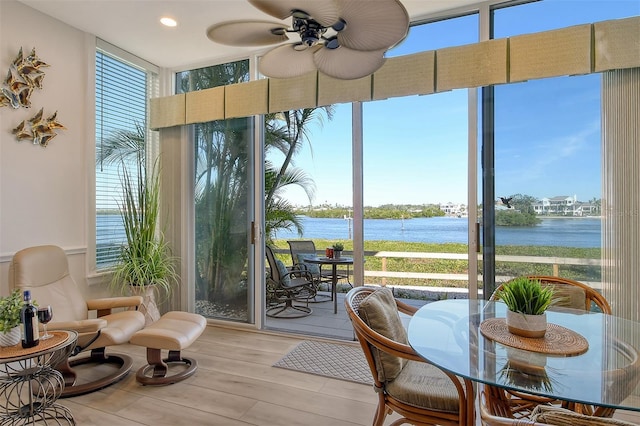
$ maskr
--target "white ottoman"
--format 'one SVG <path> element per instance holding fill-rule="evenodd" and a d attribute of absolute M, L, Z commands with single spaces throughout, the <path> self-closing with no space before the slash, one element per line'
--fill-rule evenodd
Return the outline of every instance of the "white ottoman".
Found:
<path fill-rule="evenodd" d="M 142 367 L 137 371 L 136 380 L 143 385 L 168 385 L 185 379 L 191 376 L 197 370 L 197 363 L 194 359 L 181 356 L 181 350 L 190 346 L 203 332 L 207 323 L 203 316 L 191 313 L 178 311 L 172 311 L 163 315 L 159 320 L 134 334 L 130 339 L 130 343 L 146 347 L 148 364 Z M 186 364 L 187 368 L 173 375 L 168 375 L 169 365 L 173 363 Z M 161 354 L 162 349 L 168 350 L 168 357 L 163 360 Z"/>

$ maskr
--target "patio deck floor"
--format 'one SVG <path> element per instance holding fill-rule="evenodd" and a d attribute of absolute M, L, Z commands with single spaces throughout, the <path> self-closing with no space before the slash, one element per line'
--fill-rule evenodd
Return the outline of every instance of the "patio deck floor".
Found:
<path fill-rule="evenodd" d="M 351 323 L 345 310 L 344 303 L 345 293 L 337 293 L 337 313 L 334 315 L 333 304 L 331 301 L 316 303 L 308 303 L 313 311 L 310 315 L 300 318 L 277 318 L 267 317 L 266 322 L 266 328 L 269 330 L 324 337 L 346 340 L 354 340 L 354 335 Z M 413 306 L 419 307 L 429 302 L 424 300 L 399 299 Z M 297 302 L 295 304 L 304 305 L 304 302 Z M 320 294 L 330 294 L 327 292 L 320 292 Z"/>

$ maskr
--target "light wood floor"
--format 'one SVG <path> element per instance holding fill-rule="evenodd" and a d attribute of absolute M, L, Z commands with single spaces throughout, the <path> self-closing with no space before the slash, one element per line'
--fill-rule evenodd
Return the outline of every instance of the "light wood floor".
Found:
<path fill-rule="evenodd" d="M 376 396 L 371 386 L 333 379 L 273 367 L 271 366 L 303 339 L 251 331 L 244 331 L 208 326 L 203 335 L 183 353 L 196 359 L 199 367 L 194 376 L 182 382 L 163 387 L 144 387 L 135 382 L 135 370 L 145 364 L 145 348 L 129 345 L 122 345 L 109 350 L 128 354 L 134 357 L 134 369 L 124 380 L 100 391 L 58 401 L 71 410 L 78 425 L 173 425 L 324 425 L 371 425 L 376 405 Z M 615 417 L 640 423 L 640 415 L 620 412 Z M 390 424 L 398 415 L 390 415 L 384 424 Z M 357 344 L 354 342 L 339 342 L 345 344 Z"/>
<path fill-rule="evenodd" d="M 371 425 L 377 397 L 370 386 L 271 367 L 302 339 L 253 332 L 239 331 L 209 326 L 203 334 L 184 354 L 197 359 L 198 369 L 194 376 L 182 382 L 163 387 L 143 387 L 136 382 L 133 370 L 123 381 L 100 391 L 58 401 L 71 410 L 78 425 L 316 425 Z M 134 371 L 145 363 L 145 349 L 131 345 L 122 345 L 111 349 L 134 356 Z"/>

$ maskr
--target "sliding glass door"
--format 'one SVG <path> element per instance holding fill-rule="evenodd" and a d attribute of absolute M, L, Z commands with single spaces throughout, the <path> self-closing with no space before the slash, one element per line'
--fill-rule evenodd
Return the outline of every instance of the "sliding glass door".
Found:
<path fill-rule="evenodd" d="M 253 218 L 251 174 L 253 157 L 252 152 L 254 132 L 252 118 L 237 118 L 194 124 L 191 129 L 194 149 L 193 175 L 194 225 L 195 311 L 209 318 L 253 323 L 253 272 L 252 268 L 253 250 L 250 231 Z M 247 60 L 178 73 L 176 85 L 184 92 L 209 88 L 248 80 L 249 70 Z"/>

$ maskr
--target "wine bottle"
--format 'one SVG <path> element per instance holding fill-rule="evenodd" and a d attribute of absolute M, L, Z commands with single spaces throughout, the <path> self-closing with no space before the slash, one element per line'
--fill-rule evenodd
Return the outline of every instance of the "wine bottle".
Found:
<path fill-rule="evenodd" d="M 25 290 L 23 293 L 23 299 L 25 303 L 21 310 L 20 315 L 22 330 L 22 348 L 30 348 L 39 344 L 39 331 L 37 309 L 31 302 L 31 295 L 29 290 Z"/>

